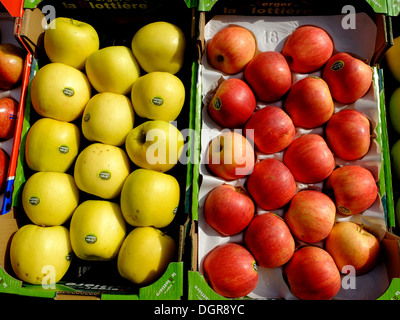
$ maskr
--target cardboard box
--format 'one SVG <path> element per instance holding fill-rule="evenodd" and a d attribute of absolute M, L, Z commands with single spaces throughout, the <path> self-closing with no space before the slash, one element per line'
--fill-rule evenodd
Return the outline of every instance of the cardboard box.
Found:
<path fill-rule="evenodd" d="M 191 187 L 191 166 L 179 163 L 168 173 L 177 178 L 181 188 L 180 206 L 173 222 L 164 230 L 174 238 L 178 246 L 176 258 L 168 267 L 164 274 L 155 282 L 145 287 L 140 287 L 119 276 L 116 266 L 116 260 L 104 263 L 84 261 L 74 257 L 67 273 L 60 282 L 53 286 L 46 287 L 24 283 L 15 276 L 10 265 L 9 256 L 9 247 L 13 235 L 24 223 L 29 223 L 21 205 L 20 199 L 24 183 L 32 173 L 27 167 L 24 158 L 24 150 L 26 135 L 37 116 L 30 102 L 30 85 L 37 71 L 48 62 L 43 46 L 43 19 L 48 21 L 58 16 L 64 16 L 91 23 L 100 34 L 100 47 L 112 45 L 125 45 L 129 47 L 134 34 L 141 26 L 154 21 L 169 21 L 181 27 L 187 37 L 187 46 L 184 66 L 177 75 L 185 85 L 186 91 L 185 106 L 176 121 L 179 130 L 189 128 L 193 122 L 191 118 L 192 83 L 195 83 L 194 63 L 191 42 L 192 37 L 194 9 L 192 3 L 178 0 L 165 4 L 158 1 L 145 1 L 138 3 L 124 0 L 110 1 L 79 0 L 57 1 L 25 1 L 21 16 L 15 19 L 16 36 L 29 48 L 33 56 L 26 96 L 26 102 L 20 130 L 21 147 L 14 150 L 17 165 L 10 209 L 0 216 L 0 292 L 28 296 L 62 299 L 83 299 L 174 300 L 182 299 L 184 292 L 184 249 L 189 222 L 188 204 Z M 5 7 L 11 8 L 11 1 L 5 1 Z"/>
<path fill-rule="evenodd" d="M 354 291 L 341 289 L 336 299 L 361 299 L 396 298 L 399 283 L 398 254 L 398 237 L 391 232 L 395 225 L 389 148 L 387 132 L 383 74 L 380 63 L 386 51 L 390 45 L 391 31 L 388 27 L 389 20 L 388 5 L 385 1 L 354 1 L 350 3 L 342 1 L 321 4 L 316 1 L 305 3 L 301 1 L 247 2 L 218 0 L 220 1 L 199 1 L 199 23 L 197 37 L 199 72 L 197 87 L 196 110 L 196 129 L 199 136 L 206 130 L 210 131 L 215 129 L 203 110 L 207 102 L 207 94 L 215 87 L 219 76 L 227 79 L 227 75 L 211 75 L 204 54 L 207 41 L 218 30 L 229 24 L 243 24 L 257 34 L 257 26 L 266 33 L 266 38 L 262 38 L 262 33 L 257 40 L 264 49 L 270 45 L 265 43 L 268 38 L 268 32 L 275 30 L 273 26 L 279 26 L 279 31 L 283 31 L 275 48 L 282 44 L 285 36 L 297 25 L 314 24 L 328 28 L 333 36 L 332 31 L 343 27 L 346 15 L 353 14 L 357 21 L 369 30 L 369 25 L 374 31 L 364 31 L 370 35 L 368 60 L 374 71 L 374 85 L 370 94 L 374 101 L 376 142 L 379 146 L 373 152 L 376 160 L 374 172 L 379 188 L 379 202 L 375 203 L 375 212 L 370 216 L 380 216 L 378 226 L 383 250 L 383 256 L 377 278 L 373 275 L 369 281 L 359 279 L 358 288 Z M 188 294 L 189 300 L 225 299 L 210 288 L 202 274 L 202 261 L 206 253 L 218 244 L 226 242 L 242 242 L 242 234 L 226 238 L 220 237 L 207 226 L 202 215 L 202 205 L 207 191 L 221 182 L 213 180 L 203 167 L 202 156 L 208 142 L 202 136 L 196 156 L 197 162 L 193 169 L 192 225 L 191 229 L 192 247 L 192 267 L 188 275 L 189 289 Z M 277 270 L 263 270 L 260 282 L 269 284 L 264 288 L 262 283 L 246 298 L 259 299 L 294 299 L 278 268 Z M 362 36 L 354 34 L 348 40 L 348 46 L 344 49 L 337 51 L 349 51 L 355 53 L 363 47 Z M 336 39 L 335 45 L 341 43 L 340 39 Z M 368 218 L 366 213 L 360 221 Z M 363 163 L 367 167 L 371 164 Z"/>

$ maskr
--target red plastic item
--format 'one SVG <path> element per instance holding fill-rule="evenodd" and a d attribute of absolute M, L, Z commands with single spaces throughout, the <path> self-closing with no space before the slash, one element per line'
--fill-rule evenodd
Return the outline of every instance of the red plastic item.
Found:
<path fill-rule="evenodd" d="M 22 17 L 23 11 L 23 6 L 24 0 L 1 0 L 1 2 L 12 17 Z"/>

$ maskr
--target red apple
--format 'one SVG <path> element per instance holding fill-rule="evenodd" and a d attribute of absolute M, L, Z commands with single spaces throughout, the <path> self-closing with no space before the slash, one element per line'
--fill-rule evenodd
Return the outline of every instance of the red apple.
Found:
<path fill-rule="evenodd" d="M 257 99 L 266 102 L 272 102 L 280 99 L 287 93 L 291 86 L 292 82 L 292 78 L 291 71 L 284 57 L 281 53 L 273 51 L 267 51 L 258 54 L 248 64 L 244 71 L 244 78 L 253 90 Z"/>
<path fill-rule="evenodd" d="M 320 182 L 327 178 L 332 172 L 335 166 L 335 160 L 331 151 L 328 147 L 324 139 L 320 135 L 314 134 L 305 134 L 295 139 L 288 148 L 287 148 L 283 157 L 283 161 L 292 173 L 296 181 L 304 183 L 315 183 Z"/>
<path fill-rule="evenodd" d="M 332 55 L 334 47 L 333 41 L 328 33 L 320 27 L 309 25 L 305 26 L 301 26 L 294 30 L 294 32 L 288 36 L 282 49 L 282 54 L 285 56 L 292 71 L 299 73 L 310 73 L 319 70 L 329 59 Z"/>
<path fill-rule="evenodd" d="M 298 298 L 302 300 L 327 300 L 331 299 L 339 292 L 341 285 L 341 279 L 339 270 L 338 270 L 334 261 L 327 251 L 319 247 L 308 245 L 296 250 L 291 260 L 285 265 L 284 270 L 291 292 Z"/>
<path fill-rule="evenodd" d="M 330 233 L 335 221 L 336 211 L 335 204 L 329 196 L 319 191 L 310 189 L 297 192 L 291 201 L 289 208 L 284 214 L 284 220 L 295 237 L 301 241 L 308 243 L 316 243 L 325 239 Z"/>
<path fill-rule="evenodd" d="M 0 139 L 7 139 L 11 138 L 14 134 L 14 132 L 16 121 L 18 109 L 18 102 L 11 98 L 0 98 Z"/>
<path fill-rule="evenodd" d="M 325 131 L 327 144 L 335 155 L 345 160 L 356 160 L 365 156 L 370 149 L 371 141 L 371 135 L 370 122 L 366 115 L 359 111 L 351 109 L 346 109 L 335 113 L 327 123 Z"/>
<path fill-rule="evenodd" d="M 322 125 L 328 121 L 334 112 L 334 103 L 328 86 L 324 80 L 315 76 L 309 76 L 294 83 L 291 88 L 284 102 L 284 107 L 292 119 L 294 124 L 297 126 L 305 128 L 314 128 Z"/>
<path fill-rule="evenodd" d="M 266 106 L 258 110 L 253 114 L 245 125 L 244 129 L 246 137 L 250 140 L 253 140 L 255 146 L 261 153 L 272 154 L 284 150 L 293 141 L 296 131 L 295 127 L 291 118 L 281 108 L 274 106 Z M 248 135 L 249 130 L 254 130 Z"/>
<path fill-rule="evenodd" d="M 348 266 L 354 267 L 357 276 L 366 273 L 374 268 L 379 260 L 380 250 L 380 244 L 377 238 L 362 226 L 349 221 L 344 221 L 336 224 L 333 228 L 325 243 L 325 249 L 333 258 L 339 270 L 344 273 L 343 267 Z"/>
<path fill-rule="evenodd" d="M 330 89 L 333 99 L 341 103 L 348 104 L 352 103 L 361 98 L 367 93 L 372 83 L 372 70 L 370 66 L 363 61 L 347 53 L 341 52 L 343 53 L 338 53 L 331 57 L 323 69 L 322 77 L 327 83 Z"/>
<path fill-rule="evenodd" d="M 7 180 L 9 161 L 9 157 L 7 153 L 4 150 L 0 149 L 0 193 L 3 193 L 5 190 Z"/>
<path fill-rule="evenodd" d="M 326 181 L 325 187 L 332 190 L 334 194 L 335 202 L 338 211 L 345 215 L 352 215 L 361 213 L 369 208 L 376 201 L 378 194 L 378 189 L 375 178 L 369 170 L 363 167 L 355 165 L 346 165 L 335 169 Z"/>
<path fill-rule="evenodd" d="M 208 106 L 208 111 L 211 118 L 219 125 L 226 128 L 239 128 L 248 120 L 253 113 L 256 107 L 256 99 L 253 92 L 246 82 L 240 79 L 234 78 L 230 78 L 223 81 L 218 87 L 213 97 Z"/>
<path fill-rule="evenodd" d="M 295 241 L 288 227 L 282 218 L 275 214 L 270 212 L 267 212 L 256 216 L 251 222 L 245 232 L 244 237 L 244 242 L 246 246 L 256 259 L 257 265 L 267 268 L 274 268 L 282 266 L 290 260 L 295 250 Z"/>
<path fill-rule="evenodd" d="M 245 247 L 240 244 L 234 243 L 226 243 L 216 247 L 207 254 L 203 262 L 204 276 L 206 280 L 215 292 L 225 297 L 232 298 L 244 297 L 254 290 L 258 281 L 258 273 L 256 263 L 254 258 L 250 252 Z"/>
<path fill-rule="evenodd" d="M 255 206 L 253 201 L 243 186 L 234 186 L 227 184 L 222 184 L 212 189 L 206 196 L 203 209 L 204 216 L 207 223 L 214 229 L 223 235 L 226 236 L 234 235 L 244 230 L 253 218 L 255 211 Z"/>
<path fill-rule="evenodd" d="M 245 177 L 253 170 L 255 159 L 254 148 L 246 138 L 240 133 L 233 131 L 224 132 L 210 141 L 207 151 L 207 166 L 212 173 L 221 178 L 228 180 L 234 180 Z"/>
<path fill-rule="evenodd" d="M 265 210 L 274 210 L 282 207 L 288 203 L 293 197 L 297 189 L 297 184 L 291 172 L 280 160 L 273 158 L 266 158 L 257 163 L 247 180 L 247 189 L 256 204 Z"/>
<path fill-rule="evenodd" d="M 18 85 L 22 79 L 23 70 L 24 66 L 24 54 L 21 48 L 11 43 L 2 43 L 0 46 L 0 89 L 7 90 L 11 89 Z"/>
<path fill-rule="evenodd" d="M 231 25 L 217 32 L 209 41 L 206 50 L 208 60 L 211 66 L 217 70 L 227 74 L 236 74 L 243 70 L 249 62 L 254 56 L 257 50 L 257 46 L 255 38 L 249 30 L 243 27 Z"/>

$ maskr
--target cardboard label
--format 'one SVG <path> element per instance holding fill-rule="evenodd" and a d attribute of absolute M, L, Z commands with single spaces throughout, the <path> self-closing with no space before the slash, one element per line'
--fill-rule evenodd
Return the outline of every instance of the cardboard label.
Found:
<path fill-rule="evenodd" d="M 243 1 L 199 0 L 199 10 L 204 11 L 210 11 L 213 7 L 214 14 L 217 9 L 219 14 L 230 14 L 253 15 L 311 15 L 320 14 L 325 11 L 326 12 L 340 14 L 342 6 L 349 4 L 341 1 L 336 1 L 328 6 L 324 2 L 316 1 L 309 1 L 307 2 L 294 0 L 290 1 L 282 1 L 278 0 L 272 1 L 247 1 L 244 3 Z M 377 13 L 387 13 L 388 9 L 387 0 L 366 0 L 364 8 L 357 8 L 362 11 L 369 7 L 370 7 Z M 392 0 L 388 0 L 389 3 Z"/>
<path fill-rule="evenodd" d="M 156 0 L 152 1 L 140 0 L 64 0 L 56 2 L 52 2 L 48 5 L 54 6 L 58 10 L 87 10 L 107 13 L 124 11 L 135 12 L 139 14 L 156 10 L 166 6 L 164 3 Z M 24 0 L 24 9 L 33 9 L 41 5 L 47 5 L 41 0 Z M 197 3 L 192 0 L 176 0 L 185 3 L 187 7 L 193 7 Z M 173 6 L 173 4 L 168 4 L 167 8 Z"/>

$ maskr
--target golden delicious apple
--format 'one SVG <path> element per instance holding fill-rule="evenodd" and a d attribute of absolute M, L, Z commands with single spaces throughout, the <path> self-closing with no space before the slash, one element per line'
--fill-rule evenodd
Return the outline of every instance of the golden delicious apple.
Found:
<path fill-rule="evenodd" d="M 399 36 L 394 39 L 393 46 L 388 49 L 385 55 L 386 60 L 388 67 L 392 74 L 395 79 L 400 82 L 400 36 Z"/>
<path fill-rule="evenodd" d="M 398 198 L 395 202 L 395 220 L 398 226 L 399 224 L 400 226 L 400 198 Z"/>
<path fill-rule="evenodd" d="M 87 58 L 85 66 L 88 79 L 94 88 L 99 92 L 111 92 L 125 95 L 131 92 L 132 84 L 140 77 L 140 67 L 132 52 L 132 50 L 124 46 L 110 46 L 101 49 L 93 53 Z"/>
<path fill-rule="evenodd" d="M 33 284 L 49 285 L 60 281 L 69 268 L 73 254 L 70 242 L 69 230 L 63 226 L 58 226 L 44 227 L 33 224 L 28 224 L 21 227 L 15 234 L 12 239 L 10 249 L 10 259 L 13 270 L 19 279 L 28 283 Z"/>
<path fill-rule="evenodd" d="M 93 52 L 97 51 L 99 48 L 99 37 L 97 32 L 90 24 L 70 18 L 62 17 L 57 17 L 50 22 L 44 34 L 44 48 L 47 56 L 51 62 L 58 62 L 66 64 L 80 70 L 84 68 L 87 57 Z"/>
<path fill-rule="evenodd" d="M 180 187 L 178 182 L 174 176 L 164 173 L 152 170 L 139 168 L 135 170 L 129 175 L 124 184 L 121 193 L 120 202 L 123 215 L 126 221 L 133 226 L 153 226 L 159 228 L 165 227 L 171 223 L 174 218 L 178 208 L 180 196 Z"/>
<path fill-rule="evenodd" d="M 79 190 L 76 185 L 73 176 L 69 174 L 60 172 L 37 172 L 30 176 L 23 187 L 22 196 L 22 205 L 29 219 L 35 224 L 45 226 L 54 226 L 64 224 L 72 215 L 79 202 Z"/>
<path fill-rule="evenodd" d="M 84 192 L 95 195 L 104 199 L 111 199 L 119 196 L 123 185 L 130 172 L 130 164 L 129 159 L 124 150 L 116 146 L 100 143 L 91 144 L 81 151 L 77 157 L 74 169 L 74 177 L 77 187 Z"/>
<path fill-rule="evenodd" d="M 151 72 L 142 76 L 133 84 L 131 94 L 131 99 L 134 110 L 141 117 L 156 120 L 174 121 L 180 113 L 184 104 L 185 98 L 185 88 L 181 80 L 176 76 L 168 72 Z"/>
<path fill-rule="evenodd" d="M 86 75 L 77 69 L 62 63 L 49 63 L 38 70 L 32 82 L 31 91 L 31 97 L 32 105 L 38 114 L 44 117 L 48 117 L 67 122 L 73 121 L 82 115 L 85 106 L 91 96 L 91 86 Z"/>
<path fill-rule="evenodd" d="M 390 97 L 389 104 L 389 110 L 390 120 L 393 127 L 396 131 L 396 132 L 400 133 L 400 87 L 398 87 L 398 88 L 394 90 Z"/>
<path fill-rule="evenodd" d="M 392 145 L 390 153 L 391 155 L 391 159 L 393 174 L 395 178 L 400 179 L 400 139 L 397 139 L 393 145 Z"/>
<path fill-rule="evenodd" d="M 153 282 L 162 276 L 169 264 L 174 258 L 176 250 L 176 244 L 173 238 L 159 230 L 153 227 L 136 227 L 128 235 L 121 246 L 117 261 L 118 270 L 121 276 L 136 284 L 143 285 Z"/>
<path fill-rule="evenodd" d="M 136 32 L 132 39 L 131 47 L 134 54 L 140 65 L 146 72 L 161 71 L 165 71 L 174 74 L 178 72 L 182 68 L 183 64 L 186 45 L 186 40 L 183 32 L 177 25 L 162 21 L 157 21 L 144 26 Z"/>
<path fill-rule="evenodd" d="M 83 114 L 81 127 L 83 135 L 90 141 L 95 141 L 117 146 L 120 146 L 124 144 L 127 135 L 134 126 L 134 113 L 131 102 L 125 95 L 108 92 L 103 92 L 95 95 L 90 99 L 86 106 Z"/>
<path fill-rule="evenodd" d="M 182 133 L 173 124 L 163 120 L 149 120 L 137 126 L 130 131 L 126 138 L 125 145 L 127 153 L 132 162 L 142 168 L 150 169 L 162 172 L 165 172 L 173 168 L 178 162 L 179 158 L 183 151 L 184 139 Z"/>
<path fill-rule="evenodd" d="M 28 167 L 36 171 L 45 171 L 66 172 L 71 166 L 78 155 L 80 143 L 80 130 L 75 124 L 44 117 L 39 119 L 33 123 L 27 134 L 25 146 L 25 156 Z"/>
<path fill-rule="evenodd" d="M 99 261 L 109 261 L 116 257 L 125 238 L 126 234 L 126 223 L 122 215 L 119 204 L 105 200 L 86 200 L 77 207 L 71 219 L 70 228 L 70 236 L 72 248 L 77 257 L 84 260 Z"/>

